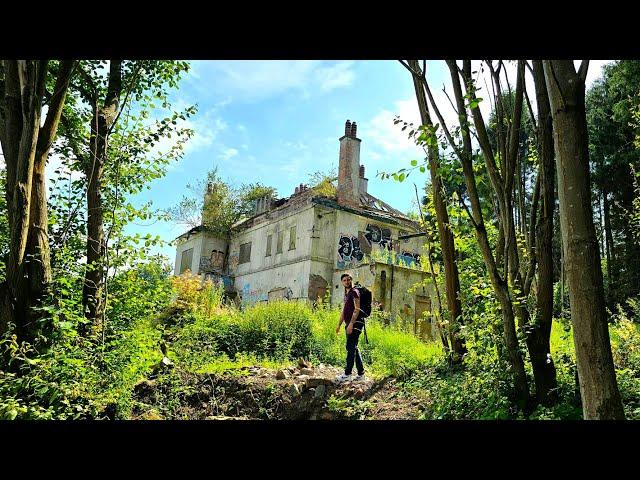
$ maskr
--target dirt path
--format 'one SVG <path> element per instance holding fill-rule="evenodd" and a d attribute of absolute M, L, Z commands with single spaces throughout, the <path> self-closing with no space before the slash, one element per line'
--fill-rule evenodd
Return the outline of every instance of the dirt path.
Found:
<path fill-rule="evenodd" d="M 144 419 L 260 419 L 275 420 L 279 419 L 298 420 L 374 419 L 379 420 L 404 419 L 415 419 L 420 415 L 419 400 L 405 395 L 392 377 L 380 380 L 349 381 L 339 384 L 334 378 L 342 372 L 339 367 L 320 365 L 315 366 L 301 360 L 298 365 L 278 370 L 268 369 L 257 366 L 243 368 L 233 374 L 218 375 L 194 374 L 173 370 L 170 377 L 146 380 L 137 385 L 135 391 L 135 405 L 133 418 Z M 178 404 L 176 408 L 176 387 L 185 394 L 178 395 Z M 174 404 L 173 408 L 167 409 L 166 404 Z"/>

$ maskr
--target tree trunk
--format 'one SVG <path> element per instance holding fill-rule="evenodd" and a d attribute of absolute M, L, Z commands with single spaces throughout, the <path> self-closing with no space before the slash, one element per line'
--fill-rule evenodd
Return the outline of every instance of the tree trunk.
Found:
<path fill-rule="evenodd" d="M 536 296 L 537 315 L 536 320 L 527 336 L 528 343 L 535 379 L 537 400 L 545 406 L 557 402 L 557 384 L 556 371 L 550 350 L 550 338 L 553 314 L 553 252 L 552 248 L 553 232 L 553 218 L 555 202 L 555 179 L 552 122 L 548 95 L 545 84 L 542 62 L 534 59 L 533 67 L 538 116 L 538 145 L 541 181 L 541 210 L 537 226 L 536 241 L 536 253 L 539 275 Z"/>
<path fill-rule="evenodd" d="M 5 119 L 3 149 L 7 166 L 7 205 L 10 224 L 9 257 L 7 263 L 6 287 L 1 289 L 4 296 L 1 309 L 3 317 L 0 321 L 3 325 L 2 329 L 6 330 L 9 321 L 15 323 L 17 337 L 30 340 L 35 326 L 31 318 L 28 273 L 26 263 L 31 204 L 31 196 L 37 143 L 48 61 L 5 61 Z"/>
<path fill-rule="evenodd" d="M 62 112 L 67 90 L 75 62 L 71 61 L 61 61 L 52 97 L 49 101 L 49 108 L 45 122 L 39 131 L 34 165 L 29 224 L 29 229 L 27 249 L 28 255 L 28 270 L 30 293 L 30 307 L 38 306 L 52 279 L 48 230 L 48 216 L 46 190 L 45 168 L 50 148 L 54 141 Z M 34 313 L 34 317 L 41 316 Z"/>
<path fill-rule="evenodd" d="M 106 273 L 104 263 L 106 249 L 103 225 L 103 205 L 101 187 L 108 147 L 108 135 L 117 114 L 121 90 L 122 60 L 111 60 L 107 93 L 102 107 L 96 101 L 91 127 L 90 150 L 90 161 L 86 168 L 85 174 L 88 180 L 87 189 L 87 209 L 88 213 L 87 232 L 87 265 L 83 293 L 83 306 L 85 310 L 85 316 L 94 324 L 101 324 L 104 304 L 103 291 Z"/>
<path fill-rule="evenodd" d="M 567 276 L 577 364 L 584 419 L 624 419 L 624 413 L 615 375 L 606 316 L 599 250 L 593 222 L 590 182 L 587 127 L 585 111 L 585 81 L 587 63 L 583 62 L 577 75 L 572 61 L 553 61 L 545 60 L 543 64 L 546 83 L 549 94 L 553 123 L 554 143 L 558 176 L 558 192 L 560 203 L 560 219 Z"/>
<path fill-rule="evenodd" d="M 449 332 L 454 364 L 462 362 L 463 356 L 467 351 L 465 344 L 459 334 L 459 325 L 462 320 L 462 311 L 459 292 L 460 288 L 453 234 L 450 227 L 449 218 L 444 198 L 444 188 L 438 170 L 439 163 L 437 146 L 428 148 L 428 153 L 433 195 L 445 273 L 446 292 L 447 304 L 450 316 Z M 416 96 L 421 117 L 422 125 L 433 126 L 430 116 L 424 89 L 421 79 L 418 75 L 414 74 L 413 79 Z M 410 59 L 409 64 L 415 72 L 419 71 L 418 61 Z"/>
<path fill-rule="evenodd" d="M 616 298 L 615 292 L 618 275 L 617 275 L 615 254 L 614 249 L 611 223 L 610 212 L 610 207 L 607 188 L 603 186 L 603 199 L 604 219 L 604 223 L 606 243 L 606 252 L 609 298 L 612 299 Z"/>

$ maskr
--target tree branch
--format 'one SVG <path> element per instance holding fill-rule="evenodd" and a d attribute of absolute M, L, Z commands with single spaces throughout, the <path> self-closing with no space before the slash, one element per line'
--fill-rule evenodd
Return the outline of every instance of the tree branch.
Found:
<path fill-rule="evenodd" d="M 583 84 L 586 82 L 586 78 L 589 64 L 589 60 L 583 60 L 580 65 L 578 73 L 578 77 Z"/>

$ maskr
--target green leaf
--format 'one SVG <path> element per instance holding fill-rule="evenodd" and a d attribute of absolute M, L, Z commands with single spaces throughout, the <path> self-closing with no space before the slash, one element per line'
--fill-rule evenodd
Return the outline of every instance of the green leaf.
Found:
<path fill-rule="evenodd" d="M 411 160 L 411 165 L 415 167 L 416 165 L 417 167 L 418 161 L 414 159 L 415 160 Z"/>

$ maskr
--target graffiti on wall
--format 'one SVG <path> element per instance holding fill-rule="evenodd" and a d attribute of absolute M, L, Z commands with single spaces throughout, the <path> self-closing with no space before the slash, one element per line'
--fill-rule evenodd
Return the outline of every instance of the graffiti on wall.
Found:
<path fill-rule="evenodd" d="M 420 265 L 420 254 L 406 251 L 403 251 L 401 255 L 398 256 L 399 259 L 403 261 L 408 265 L 410 266 L 415 265 Z"/>
<path fill-rule="evenodd" d="M 411 252 L 404 250 L 399 254 L 399 248 L 400 242 L 393 242 L 391 238 L 391 230 L 388 228 L 383 228 L 373 224 L 368 224 L 365 232 L 359 232 L 358 237 L 348 234 L 340 234 L 338 244 L 338 255 L 337 268 L 341 269 L 352 268 L 359 265 L 364 258 L 364 254 L 371 254 L 373 245 L 379 245 L 380 249 L 388 251 L 395 250 L 397 253 L 397 259 L 408 266 L 420 266 L 420 254 Z M 390 257 L 389 263 L 393 262 Z"/>
<path fill-rule="evenodd" d="M 219 250 L 213 249 L 209 257 L 200 257 L 200 272 L 222 272 L 224 265 L 224 252 Z"/>
<path fill-rule="evenodd" d="M 235 270 L 237 268 L 239 261 L 239 252 L 237 251 L 233 251 L 229 256 L 229 266 L 231 270 Z"/>
<path fill-rule="evenodd" d="M 368 224 L 365 232 L 364 236 L 370 245 L 377 244 L 381 247 L 390 250 L 394 247 L 391 239 L 391 230 L 387 228 L 382 228 L 376 225 Z"/>
<path fill-rule="evenodd" d="M 347 268 L 356 265 L 363 260 L 364 254 L 360 246 L 360 241 L 356 236 L 341 234 L 339 239 L 338 250 L 338 268 Z"/>
<path fill-rule="evenodd" d="M 261 301 L 268 301 L 268 293 L 264 292 L 257 288 L 252 288 L 249 283 L 245 283 L 239 293 L 240 302 L 243 304 L 247 304 L 251 305 Z"/>
<path fill-rule="evenodd" d="M 222 275 L 217 272 L 205 272 L 204 277 L 205 281 L 209 280 L 213 282 L 213 284 L 218 285 L 222 284 L 227 292 L 233 290 L 233 281 L 231 277 L 226 275 Z"/>

